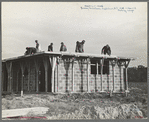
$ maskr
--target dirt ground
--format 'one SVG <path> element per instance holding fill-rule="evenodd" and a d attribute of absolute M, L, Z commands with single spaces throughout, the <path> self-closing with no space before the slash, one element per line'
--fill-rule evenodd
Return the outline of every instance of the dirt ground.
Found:
<path fill-rule="evenodd" d="M 3 120 L 15 119 L 19 120 L 36 119 L 50 120 L 56 119 L 60 120 L 61 119 L 110 119 L 147 119 L 147 101 L 148 97 L 147 92 L 147 84 L 146 82 L 140 83 L 142 82 L 136 83 L 132 82 L 134 83 L 129 83 L 129 88 L 130 92 L 127 97 L 121 94 L 115 94 L 111 97 L 109 97 L 109 94 L 91 93 L 87 93 L 59 94 L 24 94 L 23 98 L 22 96 L 21 98 L 20 94 L 2 95 L 2 110 L 20 108 L 41 107 L 47 107 L 49 108 L 48 112 L 44 115 L 40 116 L 34 115 L 34 113 L 29 113 L 24 117 L 10 118 L 6 118 Z"/>

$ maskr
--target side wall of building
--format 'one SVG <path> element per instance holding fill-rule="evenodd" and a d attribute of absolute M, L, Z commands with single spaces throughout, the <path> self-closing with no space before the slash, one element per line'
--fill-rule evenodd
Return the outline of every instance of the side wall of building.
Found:
<path fill-rule="evenodd" d="M 96 92 L 105 91 L 109 92 L 110 90 L 119 91 L 123 91 L 125 90 L 124 67 L 122 66 L 120 67 L 116 64 L 114 68 L 114 71 L 112 66 L 109 62 L 109 73 L 100 75 L 102 74 L 95 74 L 91 73 L 91 62 L 90 60 L 88 64 L 86 59 L 80 59 L 78 58 L 73 62 L 67 59 L 63 58 L 62 60 L 61 58 L 58 64 L 56 64 L 54 75 L 54 92 L 58 92 L 62 93 L 67 92 Z M 41 66 L 42 67 L 40 71 L 42 75 L 40 80 L 40 76 L 38 76 L 38 82 L 37 81 L 37 75 L 36 71 L 37 67 L 35 64 L 34 60 L 28 60 L 28 62 L 23 60 L 19 62 L 12 63 L 12 78 L 11 87 L 12 85 L 11 91 L 14 92 L 21 91 L 22 81 L 22 77 L 23 79 L 23 91 L 28 92 L 33 92 L 37 91 L 37 85 L 38 87 L 38 91 L 45 91 L 45 74 L 45 69 L 43 64 L 42 57 L 40 62 L 39 60 L 39 71 Z M 9 79 L 4 77 L 8 77 L 7 69 L 5 65 L 3 65 L 3 75 L 2 79 L 4 80 L 3 83 L 3 91 L 8 91 L 7 87 L 9 83 L 8 81 L 4 81 Z M 48 92 L 51 92 L 52 83 L 51 82 L 51 76 L 48 76 Z M 20 64 L 20 62 L 22 63 L 23 67 L 23 73 L 25 74 L 22 74 L 22 70 Z M 51 71 L 48 71 L 48 75 L 51 75 Z M 36 83 L 44 83 L 42 85 Z M 113 70 L 114 72 L 114 78 L 113 75 Z M 39 81 L 43 79 L 44 81 Z M 42 90 L 40 89 L 42 86 Z"/>
<path fill-rule="evenodd" d="M 88 71 L 87 66 L 87 60 L 76 60 L 74 63 L 74 64 L 70 61 L 60 60 L 59 64 L 57 64 L 55 71 L 55 92 L 87 92 L 88 90 L 88 79 L 87 75 Z M 89 64 L 89 92 L 94 92 L 107 91 L 113 90 L 113 86 L 114 87 L 114 91 L 119 92 L 119 91 L 123 91 L 125 90 L 124 73 L 124 68 L 125 67 L 121 66 L 120 67 L 116 64 L 114 68 L 114 83 L 113 80 L 113 69 L 111 64 L 109 62 L 109 74 L 102 74 L 102 83 L 101 80 L 101 74 L 91 74 L 91 67 Z M 73 76 L 72 69 L 74 72 L 74 85 L 73 82 Z M 73 88 L 73 84 L 74 86 L 74 91 Z M 74 69 L 71 68 L 74 67 Z"/>

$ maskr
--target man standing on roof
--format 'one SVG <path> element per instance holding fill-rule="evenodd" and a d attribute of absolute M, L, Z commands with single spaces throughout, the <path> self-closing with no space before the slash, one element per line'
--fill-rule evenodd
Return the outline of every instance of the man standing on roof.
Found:
<path fill-rule="evenodd" d="M 51 43 L 48 47 L 48 51 L 54 52 L 53 51 L 53 43 Z"/>
<path fill-rule="evenodd" d="M 65 51 L 63 52 L 67 51 L 67 49 L 63 42 L 61 42 L 60 52 L 61 51 Z"/>
<path fill-rule="evenodd" d="M 39 52 L 39 45 L 38 40 L 35 40 L 36 46 L 36 52 Z"/>
<path fill-rule="evenodd" d="M 75 52 L 79 52 L 79 50 L 80 42 L 78 40 L 76 43 L 76 47 Z"/>
<path fill-rule="evenodd" d="M 76 43 L 76 47 L 75 52 L 83 53 L 84 51 L 84 47 L 83 49 L 85 41 L 86 40 L 82 40 L 82 42 L 77 41 Z"/>
<path fill-rule="evenodd" d="M 111 50 L 109 45 L 108 44 L 102 48 L 102 50 L 101 54 L 105 53 L 104 54 L 104 55 L 108 54 L 110 57 L 111 53 Z"/>
<path fill-rule="evenodd" d="M 84 46 L 85 40 L 82 40 L 82 41 L 79 46 L 79 52 L 82 53 L 84 52 Z"/>

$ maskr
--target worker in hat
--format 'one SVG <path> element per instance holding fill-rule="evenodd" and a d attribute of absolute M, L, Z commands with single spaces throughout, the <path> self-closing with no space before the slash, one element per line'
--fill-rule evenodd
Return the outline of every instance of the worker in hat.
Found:
<path fill-rule="evenodd" d="M 111 50 L 109 45 L 108 44 L 102 48 L 101 54 L 105 54 L 104 55 L 108 54 L 110 57 L 111 53 Z"/>
<path fill-rule="evenodd" d="M 61 51 L 65 51 L 63 52 L 67 51 L 67 49 L 63 42 L 61 42 L 60 52 Z"/>
<path fill-rule="evenodd" d="M 54 52 L 53 51 L 53 43 L 51 43 L 48 47 L 48 51 Z"/>

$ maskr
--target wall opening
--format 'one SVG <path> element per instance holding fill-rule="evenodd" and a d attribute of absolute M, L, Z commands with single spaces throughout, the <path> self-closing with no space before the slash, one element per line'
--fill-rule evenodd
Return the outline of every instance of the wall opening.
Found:
<path fill-rule="evenodd" d="M 98 60 L 92 60 L 91 58 L 90 62 L 91 60 L 91 74 L 97 74 L 97 62 L 98 64 L 98 74 L 101 74 L 101 70 L 100 61 Z M 109 60 L 104 60 L 103 69 L 103 74 L 109 74 Z"/>

